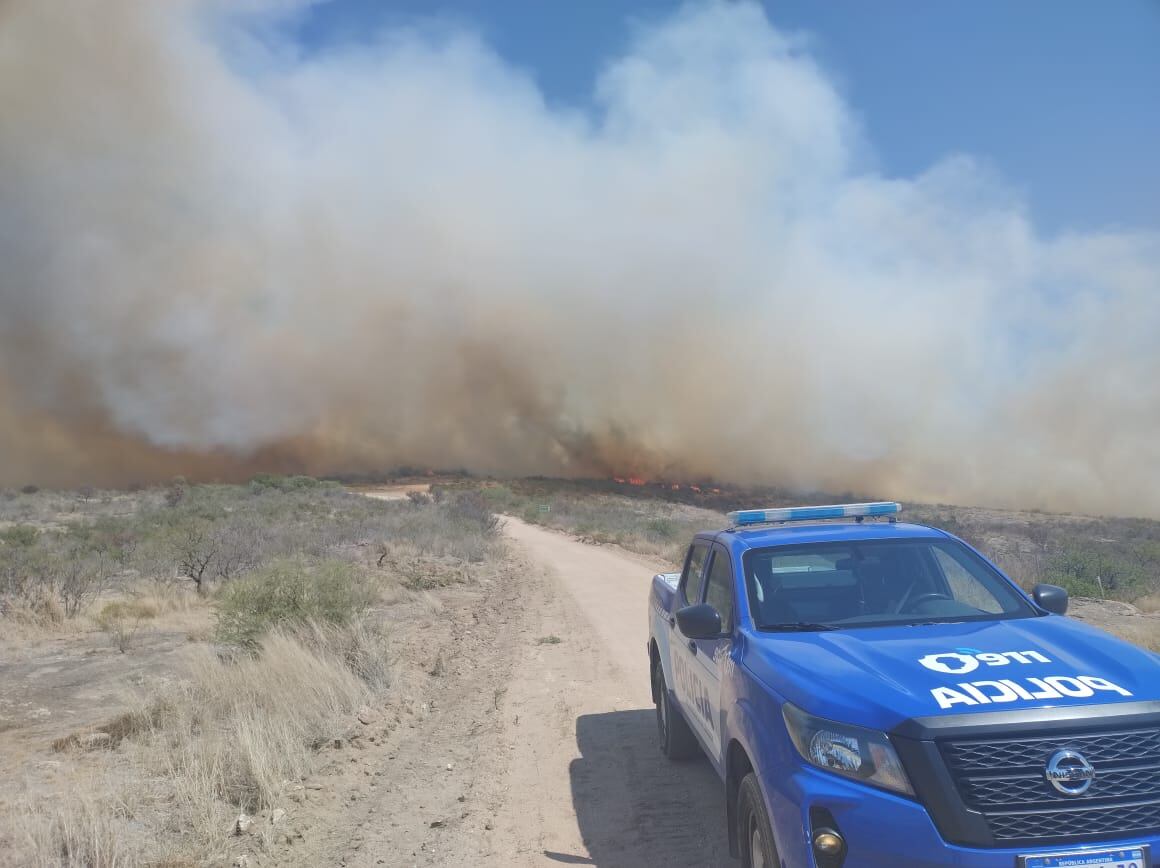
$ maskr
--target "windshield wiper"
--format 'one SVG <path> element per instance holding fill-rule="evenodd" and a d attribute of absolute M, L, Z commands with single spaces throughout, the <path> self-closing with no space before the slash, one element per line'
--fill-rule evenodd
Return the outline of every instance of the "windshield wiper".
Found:
<path fill-rule="evenodd" d="M 798 621 L 799 622 L 764 625 L 762 630 L 781 632 L 800 632 L 823 631 L 832 631 L 841 629 L 840 627 L 830 624 Z"/>

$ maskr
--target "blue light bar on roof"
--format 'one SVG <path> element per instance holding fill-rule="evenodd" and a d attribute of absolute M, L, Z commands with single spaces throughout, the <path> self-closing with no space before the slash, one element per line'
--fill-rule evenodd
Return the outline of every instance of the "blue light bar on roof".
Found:
<path fill-rule="evenodd" d="M 868 503 L 744 510 L 729 512 L 726 517 L 736 526 L 778 522 L 801 521 L 857 517 L 895 515 L 901 511 L 901 504 L 894 502 L 874 502 Z"/>

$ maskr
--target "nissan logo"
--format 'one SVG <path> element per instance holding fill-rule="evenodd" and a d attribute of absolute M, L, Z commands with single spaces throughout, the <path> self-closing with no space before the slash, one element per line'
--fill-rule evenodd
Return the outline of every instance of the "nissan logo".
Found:
<path fill-rule="evenodd" d="M 1061 794 L 1074 797 L 1084 794 L 1090 787 L 1096 775 L 1096 771 L 1083 755 L 1076 751 L 1066 749 L 1055 752 L 1047 761 L 1045 772 L 1046 779 Z"/>

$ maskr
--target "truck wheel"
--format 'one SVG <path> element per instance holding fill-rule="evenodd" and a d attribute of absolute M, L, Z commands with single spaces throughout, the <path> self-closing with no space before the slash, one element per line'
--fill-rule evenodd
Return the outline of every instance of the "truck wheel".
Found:
<path fill-rule="evenodd" d="M 662 667 L 658 662 L 653 668 L 654 694 L 656 698 L 656 711 L 660 751 L 671 760 L 682 760 L 695 756 L 699 749 L 696 739 L 680 711 L 673 706 L 664 678 Z"/>
<path fill-rule="evenodd" d="M 737 839 L 740 849 L 742 868 L 773 868 L 780 865 L 767 809 L 755 774 L 751 772 L 740 783 L 737 810 Z"/>

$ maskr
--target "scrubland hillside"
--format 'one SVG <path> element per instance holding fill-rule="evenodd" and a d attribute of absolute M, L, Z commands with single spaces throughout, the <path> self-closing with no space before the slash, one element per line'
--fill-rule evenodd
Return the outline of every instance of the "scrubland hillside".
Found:
<path fill-rule="evenodd" d="M 443 659 L 415 659 L 428 648 L 439 655 L 438 633 L 416 651 L 415 632 L 440 612 L 444 592 L 483 587 L 508 568 L 497 521 L 482 498 L 467 491 L 436 500 L 420 493 L 396 503 L 374 500 L 313 479 L 262 477 L 245 486 L 187 485 L 179 479 L 166 489 L 131 492 L 10 492 L 0 495 L 0 632 L 4 654 L 0 669 L 0 771 L 9 782 L 0 796 L 0 864 L 102 866 L 133 864 L 228 864 L 240 827 L 254 823 L 263 847 L 287 832 L 276 824 L 287 797 L 316 766 L 320 752 L 367 731 L 369 723 L 382 738 L 415 692 L 415 679 L 438 678 Z"/>

